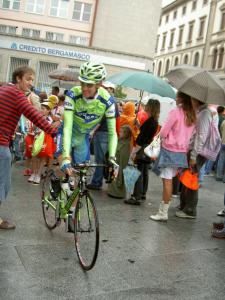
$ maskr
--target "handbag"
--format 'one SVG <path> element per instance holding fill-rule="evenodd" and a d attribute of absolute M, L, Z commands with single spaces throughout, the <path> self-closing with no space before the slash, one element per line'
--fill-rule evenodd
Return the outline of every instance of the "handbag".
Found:
<path fill-rule="evenodd" d="M 154 137 L 152 141 L 148 146 L 144 148 L 144 151 L 145 155 L 153 160 L 155 160 L 159 155 L 161 147 L 161 143 L 160 132 L 158 132 Z"/>

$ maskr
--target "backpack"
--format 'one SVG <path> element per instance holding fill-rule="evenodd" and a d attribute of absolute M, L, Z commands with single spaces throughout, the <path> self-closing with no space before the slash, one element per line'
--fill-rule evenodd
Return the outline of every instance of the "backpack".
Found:
<path fill-rule="evenodd" d="M 204 145 L 200 150 L 199 148 L 198 154 L 212 161 L 215 161 L 221 148 L 221 139 L 220 134 L 218 129 L 218 125 L 216 123 L 214 119 L 214 117 L 212 114 L 212 120 L 210 126 L 210 127 L 206 141 Z"/>

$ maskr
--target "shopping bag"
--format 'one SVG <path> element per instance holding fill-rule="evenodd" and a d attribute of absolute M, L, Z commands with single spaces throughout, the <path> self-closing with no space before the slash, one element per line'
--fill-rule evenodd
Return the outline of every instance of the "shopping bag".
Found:
<path fill-rule="evenodd" d="M 133 166 L 128 166 L 124 169 L 123 170 L 124 180 L 127 193 L 132 193 L 136 182 L 138 179 L 141 173 L 140 171 Z"/>
<path fill-rule="evenodd" d="M 180 175 L 178 175 L 180 182 L 186 187 L 192 190 L 198 190 L 199 188 L 199 186 L 198 173 L 191 170 L 192 169 L 187 169 Z"/>
<path fill-rule="evenodd" d="M 36 137 L 33 145 L 32 154 L 33 157 L 38 155 L 41 151 L 44 143 L 45 133 L 44 131 L 40 131 L 42 132 Z"/>
<path fill-rule="evenodd" d="M 153 160 L 154 160 L 158 157 L 160 152 L 161 144 L 160 131 L 153 139 L 151 143 L 146 147 L 145 147 L 144 151 L 145 155 Z"/>

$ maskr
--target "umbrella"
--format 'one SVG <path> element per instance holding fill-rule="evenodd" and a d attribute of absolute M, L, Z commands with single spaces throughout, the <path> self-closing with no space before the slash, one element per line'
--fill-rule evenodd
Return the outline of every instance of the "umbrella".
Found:
<path fill-rule="evenodd" d="M 51 83 L 52 88 L 53 86 L 57 86 L 64 89 L 70 89 L 75 86 L 75 82 L 71 81 L 56 80 L 52 82 Z"/>
<path fill-rule="evenodd" d="M 222 81 L 215 75 L 205 70 L 200 68 L 187 65 L 182 65 L 175 67 L 165 75 L 168 78 L 169 82 L 182 92 L 192 97 L 205 103 L 223 105 L 225 104 L 225 92 Z"/>
<path fill-rule="evenodd" d="M 158 77 L 148 72 L 142 71 L 123 71 L 118 73 L 117 73 L 109 77 L 108 80 L 109 81 L 117 85 L 119 85 L 136 89 L 141 91 L 141 99 L 143 95 L 143 90 L 150 93 L 157 94 L 163 97 L 175 98 L 175 93 L 171 86 L 165 81 Z"/>
<path fill-rule="evenodd" d="M 50 72 L 48 76 L 53 79 L 56 79 L 66 81 L 78 81 L 78 72 L 74 71 L 74 69 L 68 68 L 60 68 L 58 69 L 53 70 L 55 71 Z"/>

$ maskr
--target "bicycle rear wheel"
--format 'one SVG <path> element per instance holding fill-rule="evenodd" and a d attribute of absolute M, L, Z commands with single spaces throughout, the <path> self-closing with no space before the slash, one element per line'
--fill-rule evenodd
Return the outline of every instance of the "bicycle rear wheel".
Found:
<path fill-rule="evenodd" d="M 74 232 L 75 246 L 77 253 L 80 265 L 84 270 L 88 270 L 92 269 L 95 264 L 97 258 L 99 246 L 99 222 L 96 208 L 93 200 L 88 191 L 86 191 L 80 196 L 77 202 L 75 210 L 74 227 Z"/>
<path fill-rule="evenodd" d="M 42 205 L 42 209 L 44 220 L 46 225 L 50 230 L 54 229 L 57 225 L 56 212 L 57 203 L 58 201 L 57 196 L 55 196 L 53 191 L 51 187 L 51 177 L 54 172 L 53 170 L 48 170 L 43 179 L 42 186 L 41 195 Z"/>

